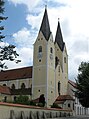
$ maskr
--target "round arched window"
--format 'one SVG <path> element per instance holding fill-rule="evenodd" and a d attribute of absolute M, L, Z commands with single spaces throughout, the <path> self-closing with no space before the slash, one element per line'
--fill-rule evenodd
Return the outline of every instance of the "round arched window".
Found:
<path fill-rule="evenodd" d="M 53 53 L 53 48 L 51 47 L 50 49 L 50 53 Z"/>
<path fill-rule="evenodd" d="M 21 89 L 25 89 L 25 84 L 23 82 L 21 85 Z"/>
<path fill-rule="evenodd" d="M 39 53 L 43 52 L 42 51 L 42 46 L 39 46 Z"/>
<path fill-rule="evenodd" d="M 12 84 L 11 89 L 15 89 L 15 84 Z"/>

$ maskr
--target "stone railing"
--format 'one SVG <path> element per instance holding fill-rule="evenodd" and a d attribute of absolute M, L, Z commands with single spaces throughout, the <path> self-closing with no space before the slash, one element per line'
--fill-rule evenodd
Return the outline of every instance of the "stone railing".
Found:
<path fill-rule="evenodd" d="M 18 104 L 4 103 L 0 102 L 0 119 L 43 119 L 56 118 L 70 116 L 74 115 L 73 114 L 71 110 L 56 109 L 54 108 L 44 108 L 32 106 L 22 105 Z"/>

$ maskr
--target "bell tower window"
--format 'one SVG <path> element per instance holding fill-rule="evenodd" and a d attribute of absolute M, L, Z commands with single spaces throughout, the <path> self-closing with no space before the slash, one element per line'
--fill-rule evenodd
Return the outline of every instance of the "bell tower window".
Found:
<path fill-rule="evenodd" d="M 66 63 L 66 57 L 64 57 L 64 63 Z"/>
<path fill-rule="evenodd" d="M 55 68 L 56 68 L 59 62 L 59 61 L 58 57 L 55 57 Z"/>
<path fill-rule="evenodd" d="M 39 46 L 39 53 L 42 53 L 42 46 Z"/>
<path fill-rule="evenodd" d="M 60 80 L 58 83 L 58 93 L 60 96 Z"/>
<path fill-rule="evenodd" d="M 51 47 L 50 49 L 50 53 L 53 53 L 53 48 Z"/>

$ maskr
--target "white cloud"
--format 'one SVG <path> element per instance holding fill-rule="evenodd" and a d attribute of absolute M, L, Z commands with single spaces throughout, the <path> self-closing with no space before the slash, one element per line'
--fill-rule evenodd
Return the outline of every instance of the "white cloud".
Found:
<path fill-rule="evenodd" d="M 18 47 L 32 47 L 33 43 L 34 43 L 36 35 L 35 37 L 35 31 L 31 30 L 31 33 L 30 30 L 26 28 L 22 28 L 22 29 L 18 31 L 18 32 L 13 34 L 13 38 L 16 44 L 18 44 Z"/>
<path fill-rule="evenodd" d="M 25 67 L 29 65 L 32 66 L 33 64 L 33 49 L 32 48 L 28 48 L 25 47 L 21 48 L 17 48 L 16 50 L 19 55 L 18 59 L 22 61 L 17 64 L 14 62 L 9 61 L 5 61 L 5 62 L 9 69 L 17 68 L 21 67 Z"/>
<path fill-rule="evenodd" d="M 89 21 L 89 13 L 88 15 L 89 7 L 89 1 L 87 0 L 52 0 L 48 0 L 48 2 L 52 2 L 56 3 L 57 2 L 63 4 L 62 6 L 52 7 L 51 4 L 48 4 L 48 14 L 51 30 L 53 34 L 53 35 L 55 39 L 55 36 L 57 25 L 58 18 L 60 18 L 61 29 L 62 29 L 64 41 L 66 43 L 68 51 L 69 59 L 69 78 L 75 79 L 73 78 L 76 77 L 78 67 L 82 60 L 83 61 L 88 61 L 89 59 Z M 16 5 L 19 4 L 24 4 L 26 5 L 28 9 L 28 13 L 27 14 L 26 19 L 29 25 L 29 26 L 31 26 L 30 30 L 26 29 L 28 28 L 24 28 L 19 31 L 13 35 L 14 38 L 16 43 L 20 44 L 20 46 L 25 48 L 26 47 L 30 48 L 30 50 L 32 49 L 31 45 L 33 44 L 36 38 L 38 30 L 39 30 L 43 16 L 43 14 L 44 8 L 42 8 L 46 2 L 46 0 L 42 1 L 43 0 L 35 0 L 35 2 L 32 1 L 34 0 L 8 0 Z M 36 29 L 36 33 L 35 31 L 34 29 Z M 25 61 L 24 62 L 25 64 Z"/>
<path fill-rule="evenodd" d="M 4 47 L 10 45 L 6 42 L 0 42 L 0 47 Z"/>
<path fill-rule="evenodd" d="M 40 5 L 42 1 L 40 0 L 34 0 L 36 1 L 30 0 L 9 0 L 7 1 L 11 2 L 16 5 L 21 4 L 23 4 L 27 6 L 28 10 L 28 11 L 33 12 L 34 11 L 36 12 L 35 13 L 41 9 L 36 9 L 36 7 L 40 2 Z M 35 10 L 36 10 L 37 11 L 35 11 Z"/>

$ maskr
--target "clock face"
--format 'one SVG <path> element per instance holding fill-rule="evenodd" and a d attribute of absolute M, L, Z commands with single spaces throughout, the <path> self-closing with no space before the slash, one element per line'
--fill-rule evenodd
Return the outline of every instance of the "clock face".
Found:
<path fill-rule="evenodd" d="M 38 59 L 41 59 L 42 57 L 42 53 L 38 53 Z"/>
<path fill-rule="evenodd" d="M 53 54 L 50 54 L 50 58 L 52 61 L 53 57 Z"/>

